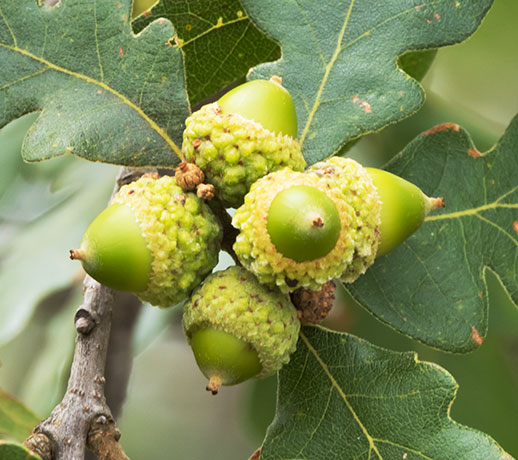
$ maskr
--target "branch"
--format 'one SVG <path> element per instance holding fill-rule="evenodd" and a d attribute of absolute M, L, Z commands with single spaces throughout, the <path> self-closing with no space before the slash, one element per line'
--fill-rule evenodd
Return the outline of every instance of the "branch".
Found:
<path fill-rule="evenodd" d="M 119 296 L 124 295 L 102 285 L 87 275 L 84 281 L 84 302 L 77 311 L 75 317 L 75 326 L 78 333 L 71 371 L 66 392 L 61 403 L 55 407 L 50 416 L 39 424 L 25 443 L 32 450 L 39 454 L 43 460 L 84 460 L 86 446 L 93 451 L 100 460 L 128 460 L 119 443 L 120 433 L 116 428 L 114 419 L 104 397 L 105 370 L 112 318 L 112 308 Z M 122 167 L 112 196 L 119 190 L 121 186 L 134 180 L 147 171 Z"/>
<path fill-rule="evenodd" d="M 239 232 L 237 229 L 232 226 L 232 219 L 220 201 L 215 198 L 207 202 L 210 207 L 222 226 L 223 230 L 223 238 L 221 248 L 229 254 L 237 265 L 241 265 L 233 249 L 233 245 Z"/>

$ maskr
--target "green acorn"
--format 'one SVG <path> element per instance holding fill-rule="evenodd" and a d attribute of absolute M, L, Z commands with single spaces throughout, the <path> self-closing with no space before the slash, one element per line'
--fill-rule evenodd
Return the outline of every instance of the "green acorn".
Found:
<path fill-rule="evenodd" d="M 354 160 L 335 157 L 327 161 L 315 164 L 304 173 L 293 172 L 288 169 L 270 174 L 257 181 L 245 197 L 244 204 L 236 211 L 232 224 L 241 231 L 233 247 L 241 263 L 256 275 L 262 283 L 275 284 L 285 293 L 301 288 L 317 291 L 326 281 L 336 278 L 349 283 L 355 281 L 374 261 L 376 257 L 385 253 L 400 243 L 419 227 L 430 210 L 441 204 L 441 200 L 428 198 L 414 185 L 387 172 L 364 168 Z"/>
<path fill-rule="evenodd" d="M 217 103 L 207 104 L 187 118 L 183 139 L 182 151 L 186 162 L 192 162 L 202 169 L 208 182 L 214 185 L 217 197 L 227 206 L 238 207 L 252 184 L 259 178 L 271 172 L 287 167 L 300 172 L 306 165 L 297 140 L 297 120 L 293 101 L 287 90 L 282 87 L 277 79 L 267 80 L 253 80 L 237 87 L 227 93 Z"/>
<path fill-rule="evenodd" d="M 253 275 L 243 268 L 234 266 L 220 272 L 215 272 L 206 279 L 203 285 L 196 290 L 191 299 L 184 307 L 183 320 L 183 327 L 200 370 L 210 380 L 207 389 L 215 394 L 221 385 L 233 385 L 253 377 L 261 378 L 271 375 L 287 363 L 296 346 L 300 325 L 295 308 L 291 303 L 289 297 L 281 293 L 278 289 L 261 285 Z"/>
<path fill-rule="evenodd" d="M 85 233 L 78 250 L 71 250 L 71 258 L 80 260 L 86 272 L 99 282 L 111 288 L 133 292 L 142 300 L 163 307 L 168 307 L 186 298 L 217 263 L 222 234 L 219 224 L 206 204 L 193 193 L 184 192 L 172 177 L 166 176 L 159 178 L 147 175 L 121 188 L 110 205 L 94 220 Z"/>
<path fill-rule="evenodd" d="M 355 250 L 355 242 L 357 230 L 355 210 L 343 197 L 339 187 L 331 187 L 315 173 L 300 173 L 285 169 L 270 174 L 258 180 L 245 197 L 244 203 L 236 212 L 231 223 L 240 230 L 233 247 L 235 252 L 243 266 L 253 272 L 262 283 L 276 285 L 284 292 L 289 292 L 301 287 L 312 290 L 318 290 L 326 281 L 340 276 L 352 262 Z"/>

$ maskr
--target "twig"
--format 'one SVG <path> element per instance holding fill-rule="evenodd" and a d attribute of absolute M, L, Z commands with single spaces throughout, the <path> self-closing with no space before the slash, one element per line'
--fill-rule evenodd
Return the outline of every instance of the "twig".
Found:
<path fill-rule="evenodd" d="M 52 411 L 51 415 L 37 426 L 25 444 L 41 456 L 43 460 L 83 460 L 87 446 L 95 453 L 100 460 L 128 460 L 118 441 L 120 434 L 116 428 L 112 413 L 106 402 L 104 394 L 104 385 L 106 380 L 104 376 L 112 317 L 112 307 L 121 294 L 100 284 L 87 275 L 84 281 L 84 302 L 77 311 L 75 317 L 75 326 L 78 333 L 71 371 L 66 392 L 61 403 Z M 117 192 L 121 186 L 133 180 L 149 170 L 121 168 L 113 194 Z"/>
<path fill-rule="evenodd" d="M 232 221 L 231 217 L 226 210 L 219 200 L 215 199 L 211 199 L 208 203 L 213 212 L 216 216 L 222 225 L 223 229 L 223 237 L 222 244 L 221 248 L 229 254 L 237 265 L 241 265 L 233 249 L 233 244 L 235 241 L 236 237 L 240 232 L 232 226 Z"/>

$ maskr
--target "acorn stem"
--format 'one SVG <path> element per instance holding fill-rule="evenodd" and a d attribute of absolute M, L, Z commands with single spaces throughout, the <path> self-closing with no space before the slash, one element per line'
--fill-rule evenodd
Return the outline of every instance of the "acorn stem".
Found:
<path fill-rule="evenodd" d="M 211 391 L 213 395 L 219 394 L 218 393 L 219 389 L 222 383 L 221 377 L 217 376 L 211 376 L 208 384 L 206 388 L 207 391 Z"/>
<path fill-rule="evenodd" d="M 84 253 L 80 249 L 76 250 L 74 249 L 72 249 L 68 252 L 70 252 L 70 259 L 73 260 L 80 260 L 84 258 Z"/>
<path fill-rule="evenodd" d="M 427 214 L 432 210 L 440 208 L 445 207 L 445 203 L 443 197 L 434 198 L 426 197 L 425 204 L 425 215 L 429 215 Z"/>

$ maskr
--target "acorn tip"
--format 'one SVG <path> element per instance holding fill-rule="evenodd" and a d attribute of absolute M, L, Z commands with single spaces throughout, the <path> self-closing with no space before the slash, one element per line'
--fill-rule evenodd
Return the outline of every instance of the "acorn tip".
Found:
<path fill-rule="evenodd" d="M 216 376 L 211 376 L 208 385 L 206 386 L 206 390 L 212 392 L 212 395 L 217 395 L 222 382 L 221 378 Z"/>
<path fill-rule="evenodd" d="M 432 198 L 432 209 L 444 208 L 445 206 L 444 198 L 443 197 L 439 197 L 437 198 Z"/>
<path fill-rule="evenodd" d="M 78 250 L 73 249 L 69 250 L 71 260 L 80 260 L 83 258 L 83 254 L 81 250 Z"/>

